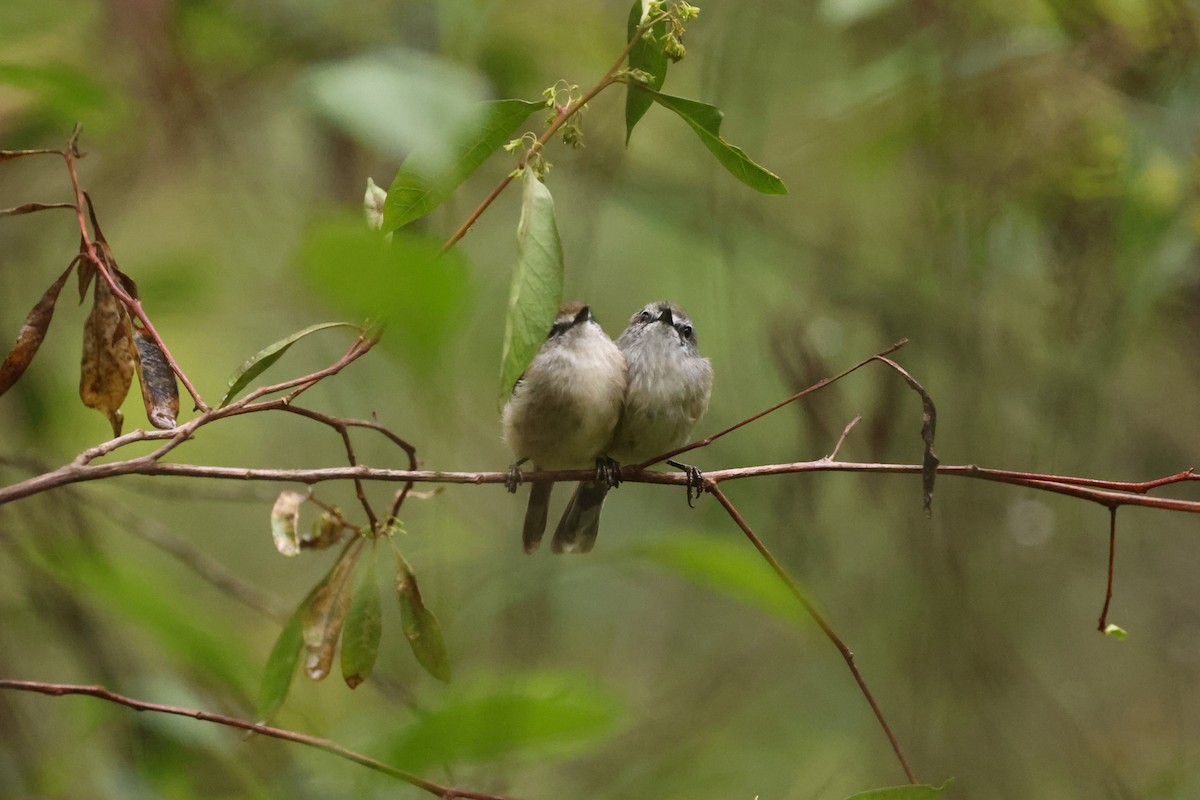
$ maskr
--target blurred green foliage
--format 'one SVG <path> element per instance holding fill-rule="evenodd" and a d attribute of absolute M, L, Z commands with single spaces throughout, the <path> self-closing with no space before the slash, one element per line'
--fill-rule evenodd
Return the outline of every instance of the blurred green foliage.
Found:
<path fill-rule="evenodd" d="M 944 461 L 1140 481 L 1196 464 L 1200 278 L 1197 268 L 1200 11 L 1172 0 L 992 0 L 957 4 L 918 0 L 704 3 L 665 89 L 724 110 L 722 133 L 787 183 L 787 197 L 762 197 L 731 178 L 675 116 L 651 107 L 625 149 L 624 93 L 613 89 L 588 104 L 585 149 L 547 148 L 569 298 L 587 301 L 611 335 L 646 301 L 668 297 L 688 309 L 717 377 L 705 433 L 734 422 L 907 335 L 898 357 L 939 403 L 938 450 Z M 365 177 L 389 186 L 405 148 L 458 140 L 441 128 L 474 93 L 533 99 L 560 78 L 587 88 L 622 49 L 630 3 L 464 0 L 153 0 L 0 3 L 0 148 L 57 147 L 83 122 L 81 174 L 123 269 L 135 278 L 157 327 L 210 403 L 249 355 L 315 322 L 393 312 L 383 348 L 305 396 L 326 413 L 378 419 L 413 443 L 429 469 L 500 469 L 507 465 L 494 405 L 520 199 L 510 189 L 460 243 L 455 267 L 400 294 L 395 253 L 358 223 Z M 720 578 L 749 546 L 710 498 L 690 512 L 676 487 L 628 485 L 608 499 L 601 549 L 588 558 L 523 557 L 516 537 L 524 502 L 494 487 L 463 486 L 407 502 L 401 546 L 441 624 L 456 679 L 448 688 L 423 672 L 401 640 L 397 605 L 384 603 L 382 646 L 370 679 L 352 693 L 341 681 L 298 679 L 276 721 L 459 784 L 524 797 L 841 798 L 903 777 L 840 657 L 811 626 L 780 625 L 781 602 L 742 569 Z M 1200 545 L 1192 518 L 1141 509 L 1120 512 L 1113 622 L 1129 632 L 1126 642 L 1094 630 L 1104 588 L 1107 514 L 1074 499 L 943 478 L 927 521 L 916 476 L 802 475 L 738 481 L 728 494 L 846 638 L 919 776 L 957 798 L 1200 797 Z M 93 683 L 139 697 L 252 717 L 255 687 L 282 622 L 331 564 L 328 551 L 283 561 L 269 541 L 273 488 L 121 477 L 0 506 L 0 676 Z M 325 755 L 86 699 L 0 694 L 0 797 L 417 797 L 418 791 Z M 700 468 L 813 459 L 829 452 L 848 419 L 863 413 L 840 458 L 919 462 L 920 403 L 895 375 L 872 367 L 695 455 Z M 62 301 L 38 360 L 0 403 L 0 478 L 7 484 L 64 462 L 109 433 L 76 399 L 82 310 Z M 68 211 L 0 219 L 0 333 L 11 340 L 28 310 L 76 252 L 79 234 Z M 296 418 L 260 416 L 215 425 L 172 455 L 192 463 L 279 467 L 342 464 L 342 443 Z M 423 265 L 515 161 L 498 154 L 412 230 L 412 264 Z M 0 207 L 70 198 L 61 163 L 44 157 L 0 164 Z M 297 375 L 336 360 L 346 343 L 332 335 L 305 339 L 270 374 Z M 190 552 L 272 601 L 254 605 L 179 562 Z M 363 464 L 407 465 L 389 443 L 363 436 L 357 450 Z M 322 500 L 355 509 L 351 486 L 321 486 Z M 436 94 L 444 74 L 461 76 L 451 97 Z M 438 312 L 418 299 L 440 281 Z M 144 533 L 165 524 L 174 549 Z M 126 426 L 144 426 L 136 396 Z M 367 488 L 385 506 L 394 486 Z"/>

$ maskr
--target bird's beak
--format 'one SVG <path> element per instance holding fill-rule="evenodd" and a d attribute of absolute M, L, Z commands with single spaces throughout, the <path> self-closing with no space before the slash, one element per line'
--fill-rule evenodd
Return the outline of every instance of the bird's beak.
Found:
<path fill-rule="evenodd" d="M 669 326 L 673 326 L 673 315 L 670 307 L 666 307 L 662 312 L 658 318 L 658 321 L 663 322 Z"/>
<path fill-rule="evenodd" d="M 579 325 L 591 319 L 590 306 L 584 305 L 576 315 L 573 321 L 572 325 Z"/>

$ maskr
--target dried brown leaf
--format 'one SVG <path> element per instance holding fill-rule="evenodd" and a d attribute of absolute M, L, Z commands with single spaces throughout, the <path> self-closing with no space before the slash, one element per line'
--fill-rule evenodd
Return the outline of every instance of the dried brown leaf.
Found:
<path fill-rule="evenodd" d="M 300 505 L 308 499 L 306 494 L 289 491 L 283 491 L 278 496 L 271 513 L 271 523 L 273 540 L 277 549 L 282 555 L 290 557 L 298 555 L 300 551 L 300 547 L 297 534 Z"/>
<path fill-rule="evenodd" d="M 143 328 L 135 324 L 132 328 L 136 359 L 136 367 L 147 416 L 153 426 L 162 430 L 176 427 L 179 408 L 179 393 L 175 375 L 157 343 Z"/>
<path fill-rule="evenodd" d="M 130 388 L 134 371 L 134 347 L 132 343 L 132 327 L 124 308 L 112 293 L 106 281 L 98 279 L 95 283 L 93 307 L 85 324 L 81 371 L 80 396 L 86 406 L 99 410 L 107 416 L 113 428 L 114 436 L 119 436 L 123 419 L 120 408 Z"/>
<path fill-rule="evenodd" d="M 0 365 L 0 395 L 4 394 L 21 376 L 36 354 L 45 336 L 50 324 L 57 298 L 74 264 L 73 261 L 60 277 L 49 287 L 30 312 L 18 335 L 16 344 Z"/>
<path fill-rule="evenodd" d="M 314 680 L 323 680 L 330 672 L 336 645 L 348 612 L 352 595 L 354 568 L 362 551 L 365 539 L 357 538 L 347 545 L 338 560 L 314 595 L 305 616 L 303 627 L 303 638 L 305 653 L 304 667 L 307 675 Z"/>
<path fill-rule="evenodd" d="M 901 375 L 908 384 L 921 397 L 923 408 L 921 436 L 924 443 L 924 450 L 922 470 L 923 494 L 923 504 L 926 515 L 930 515 L 933 491 L 940 459 L 933 450 L 937 418 L 936 407 L 932 398 L 923 386 L 896 362 L 883 356 L 875 356 L 875 358 L 890 367 Z"/>
<path fill-rule="evenodd" d="M 77 276 L 78 278 L 79 301 L 81 305 L 86 298 L 87 292 L 94 277 L 96 272 L 96 267 L 92 260 L 87 256 L 86 242 L 81 235 L 79 256 L 78 254 L 79 267 Z"/>

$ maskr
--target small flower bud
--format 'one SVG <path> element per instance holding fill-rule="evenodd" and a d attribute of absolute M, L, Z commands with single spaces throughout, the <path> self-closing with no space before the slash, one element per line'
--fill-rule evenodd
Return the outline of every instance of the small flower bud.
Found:
<path fill-rule="evenodd" d="M 375 184 L 372 178 L 368 177 L 366 190 L 364 198 L 364 210 L 368 226 L 374 230 L 382 229 L 384 221 L 384 209 L 387 196 L 387 191 Z"/>

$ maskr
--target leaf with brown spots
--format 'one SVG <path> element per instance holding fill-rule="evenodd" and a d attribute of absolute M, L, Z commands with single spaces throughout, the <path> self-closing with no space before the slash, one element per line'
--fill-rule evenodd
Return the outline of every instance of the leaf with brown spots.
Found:
<path fill-rule="evenodd" d="M 36 354 L 48 330 L 58 296 L 74 264 L 74 261 L 46 291 L 28 315 L 15 344 L 0 366 L 0 395 L 4 394 L 21 376 Z"/>
<path fill-rule="evenodd" d="M 104 413 L 110 422 L 115 436 L 120 436 L 123 419 L 120 407 L 129 391 L 135 367 L 134 346 L 132 342 L 132 327 L 124 308 L 112 293 L 106 281 L 102 279 L 94 281 L 93 307 L 85 324 L 81 370 L 80 395 L 85 405 Z"/>
<path fill-rule="evenodd" d="M 179 408 L 179 393 L 175 375 L 156 341 L 137 323 L 132 326 L 138 378 L 148 419 L 153 426 L 160 429 L 170 429 L 176 427 Z"/>
<path fill-rule="evenodd" d="M 313 596 L 303 622 L 304 668 L 307 675 L 314 680 L 322 680 L 330 673 L 335 648 L 348 612 L 352 594 L 354 569 L 361 554 L 365 539 L 357 537 L 350 542 Z"/>

